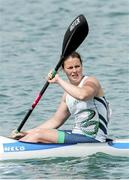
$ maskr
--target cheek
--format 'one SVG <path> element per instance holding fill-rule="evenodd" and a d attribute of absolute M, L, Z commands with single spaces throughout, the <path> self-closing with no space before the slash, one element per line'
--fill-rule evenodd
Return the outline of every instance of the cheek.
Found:
<path fill-rule="evenodd" d="M 64 69 L 63 68 L 63 72 L 67 75 L 68 75 L 72 72 L 70 70 Z"/>
<path fill-rule="evenodd" d="M 79 72 L 82 72 L 83 71 L 82 66 L 79 70 Z"/>
<path fill-rule="evenodd" d="M 68 76 L 72 75 L 71 74 L 71 73 L 72 72 L 68 71 L 64 73 Z"/>

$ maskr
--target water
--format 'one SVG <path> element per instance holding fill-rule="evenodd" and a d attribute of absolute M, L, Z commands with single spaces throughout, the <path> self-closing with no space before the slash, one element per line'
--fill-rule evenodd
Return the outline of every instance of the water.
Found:
<path fill-rule="evenodd" d="M 9 135 L 12 130 L 18 127 L 19 124 L 38 93 L 44 84 L 46 76 L 50 69 L 53 68 L 58 61 L 61 53 L 61 48 L 64 34 L 71 21 L 79 14 L 84 14 L 88 20 L 90 32 L 86 40 L 78 49 L 84 60 L 84 69 L 88 74 L 96 76 L 100 81 L 103 86 L 109 100 L 110 100 L 113 113 L 109 128 L 109 135 L 113 138 L 129 138 L 129 127 L 128 123 L 129 117 L 129 55 L 128 51 L 129 47 L 129 0 L 119 0 L 115 1 L 109 0 L 94 0 L 90 1 L 86 0 L 64 0 L 66 1 L 52 0 L 45 1 L 39 0 L 36 1 L 32 0 L 27 1 L 23 0 L 19 1 L 15 0 L 0 0 L 0 124 L 0 135 Z M 49 179 L 53 178 L 60 179 L 103 179 L 129 179 L 129 174 L 128 170 L 129 164 L 129 159 L 112 157 L 107 155 L 99 154 L 84 158 L 63 158 L 24 161 L 0 162 L 0 179 Z M 25 125 L 23 129 L 28 129 L 37 125 L 53 114 L 60 100 L 62 89 L 55 85 L 50 85 L 42 99 Z M 62 127 L 67 129 L 72 125 L 70 120 Z"/>

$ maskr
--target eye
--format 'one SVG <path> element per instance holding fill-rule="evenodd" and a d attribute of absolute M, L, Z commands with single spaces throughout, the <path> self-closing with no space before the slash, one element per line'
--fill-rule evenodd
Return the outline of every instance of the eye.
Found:
<path fill-rule="evenodd" d="M 71 66 L 66 69 L 73 69 L 73 67 Z"/>
<path fill-rule="evenodd" d="M 67 69 L 72 70 L 73 68 L 77 69 L 80 68 L 80 65 L 74 65 L 76 66 L 71 66 L 67 67 Z"/>
<path fill-rule="evenodd" d="M 80 65 L 76 65 L 75 68 L 80 68 Z"/>

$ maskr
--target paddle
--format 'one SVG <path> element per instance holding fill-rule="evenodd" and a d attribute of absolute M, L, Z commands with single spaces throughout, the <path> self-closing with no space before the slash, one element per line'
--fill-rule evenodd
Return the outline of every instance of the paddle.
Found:
<path fill-rule="evenodd" d="M 87 21 L 83 15 L 79 15 L 79 16 L 75 18 L 73 22 L 71 23 L 66 32 L 64 36 L 64 38 L 62 48 L 62 53 L 59 61 L 54 70 L 53 77 L 57 74 L 56 73 L 60 67 L 65 57 L 72 53 L 72 52 L 76 50 L 83 41 L 87 35 L 89 30 Z M 16 131 L 16 132 L 20 132 L 20 131 L 29 117 L 36 106 L 40 100 L 42 96 L 47 88 L 49 84 L 48 80 L 43 87 L 39 94 L 34 101 L 31 107 L 26 114 L 24 118 L 18 127 Z"/>

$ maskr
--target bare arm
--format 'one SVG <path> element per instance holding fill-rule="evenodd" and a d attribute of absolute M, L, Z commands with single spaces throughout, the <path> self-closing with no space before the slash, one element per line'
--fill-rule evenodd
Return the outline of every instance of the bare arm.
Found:
<path fill-rule="evenodd" d="M 39 129 L 55 129 L 59 127 L 67 120 L 70 115 L 69 111 L 68 110 L 67 106 L 65 102 L 65 96 L 66 96 L 65 94 L 62 98 L 61 102 L 57 110 L 53 116 L 45 122 L 39 126 L 35 128 L 28 131 L 27 131 L 28 133 Z"/>
<path fill-rule="evenodd" d="M 55 81 L 57 83 L 69 94 L 73 97 L 80 100 L 88 100 L 94 97 L 95 96 L 103 96 L 103 92 L 101 87 L 97 79 L 93 77 L 89 77 L 84 83 L 82 87 L 79 87 L 69 83 L 70 82 L 67 82 L 60 78 L 58 74 L 57 74 L 55 78 L 50 81 Z"/>

